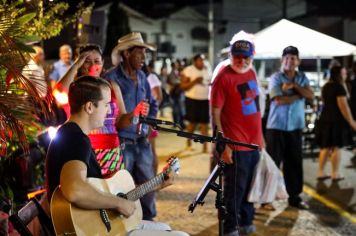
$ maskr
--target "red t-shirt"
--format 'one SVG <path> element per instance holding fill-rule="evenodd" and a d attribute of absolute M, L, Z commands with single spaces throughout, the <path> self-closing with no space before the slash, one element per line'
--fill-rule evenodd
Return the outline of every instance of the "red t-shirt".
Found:
<path fill-rule="evenodd" d="M 213 84 L 211 94 L 211 103 L 212 107 L 221 108 L 221 123 L 224 134 L 224 136 L 233 140 L 244 143 L 262 145 L 262 128 L 261 115 L 259 105 L 259 91 L 255 73 L 252 69 L 242 74 L 236 72 L 229 66 L 227 66 L 219 72 Z M 233 150 L 242 151 L 252 150 L 246 147 L 229 145 Z"/>

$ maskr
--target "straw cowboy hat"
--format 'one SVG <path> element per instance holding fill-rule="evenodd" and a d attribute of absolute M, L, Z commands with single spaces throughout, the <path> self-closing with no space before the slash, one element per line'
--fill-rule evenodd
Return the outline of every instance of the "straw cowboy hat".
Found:
<path fill-rule="evenodd" d="M 153 44 L 144 43 L 141 33 L 137 32 L 132 32 L 118 39 L 118 43 L 114 49 L 113 49 L 111 54 L 112 62 L 116 66 L 119 62 L 119 52 L 120 52 L 133 47 L 143 47 L 153 51 L 157 50 L 156 49 L 156 48 Z"/>

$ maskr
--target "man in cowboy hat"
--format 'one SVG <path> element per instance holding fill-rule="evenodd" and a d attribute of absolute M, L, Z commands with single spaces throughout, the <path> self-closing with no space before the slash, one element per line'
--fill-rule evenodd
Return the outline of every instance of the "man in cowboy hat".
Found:
<path fill-rule="evenodd" d="M 124 110 L 120 111 L 121 115 L 127 113 L 132 112 L 139 103 L 149 103 L 149 109 L 148 117 L 155 118 L 158 110 L 158 106 L 151 94 L 151 90 L 147 80 L 145 74 L 141 69 L 145 61 L 145 53 L 146 49 L 155 50 L 155 47 L 144 42 L 140 33 L 136 32 L 132 32 L 120 38 L 117 45 L 113 50 L 112 55 L 113 58 L 120 58 L 120 62 L 112 69 L 105 76 L 112 84 L 115 95 L 119 102 L 123 102 Z M 154 177 L 153 162 L 153 156 L 151 148 L 147 138 L 148 132 L 148 126 L 144 124 L 132 124 L 128 127 L 118 122 L 117 127 L 127 170 L 132 174 L 134 179 L 137 184 L 141 184 Z M 144 196 L 141 200 L 144 220 L 152 220 L 156 216 L 155 197 L 153 192 Z M 140 114 L 136 114 L 138 117 Z"/>

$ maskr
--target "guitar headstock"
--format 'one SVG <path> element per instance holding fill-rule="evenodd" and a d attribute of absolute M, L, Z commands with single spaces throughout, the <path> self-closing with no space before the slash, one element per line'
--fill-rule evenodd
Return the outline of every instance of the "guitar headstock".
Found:
<path fill-rule="evenodd" d="M 178 174 L 180 169 L 180 165 L 178 157 L 172 156 L 167 160 L 167 163 L 163 169 L 163 172 L 167 174 L 173 171 L 174 172 L 177 174 Z"/>

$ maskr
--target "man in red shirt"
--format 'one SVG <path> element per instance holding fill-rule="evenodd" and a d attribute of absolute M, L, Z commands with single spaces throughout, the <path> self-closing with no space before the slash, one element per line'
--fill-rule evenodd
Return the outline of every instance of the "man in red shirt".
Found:
<path fill-rule="evenodd" d="M 224 136 L 235 141 L 259 145 L 261 147 L 263 143 L 261 115 L 259 105 L 259 93 L 256 74 L 252 67 L 254 49 L 254 45 L 250 42 L 245 40 L 238 40 L 231 45 L 230 52 L 230 64 L 221 70 L 214 81 L 211 93 L 211 102 L 213 121 L 217 126 L 218 130 L 223 132 Z M 224 226 L 224 235 L 233 236 L 239 235 L 239 232 L 247 234 L 255 232 L 257 228 L 253 225 L 254 211 L 253 203 L 246 202 L 253 175 L 254 169 L 259 159 L 259 151 L 250 149 L 246 147 L 227 145 L 222 157 L 226 164 L 224 171 L 224 197 L 228 215 L 225 219 Z"/>

